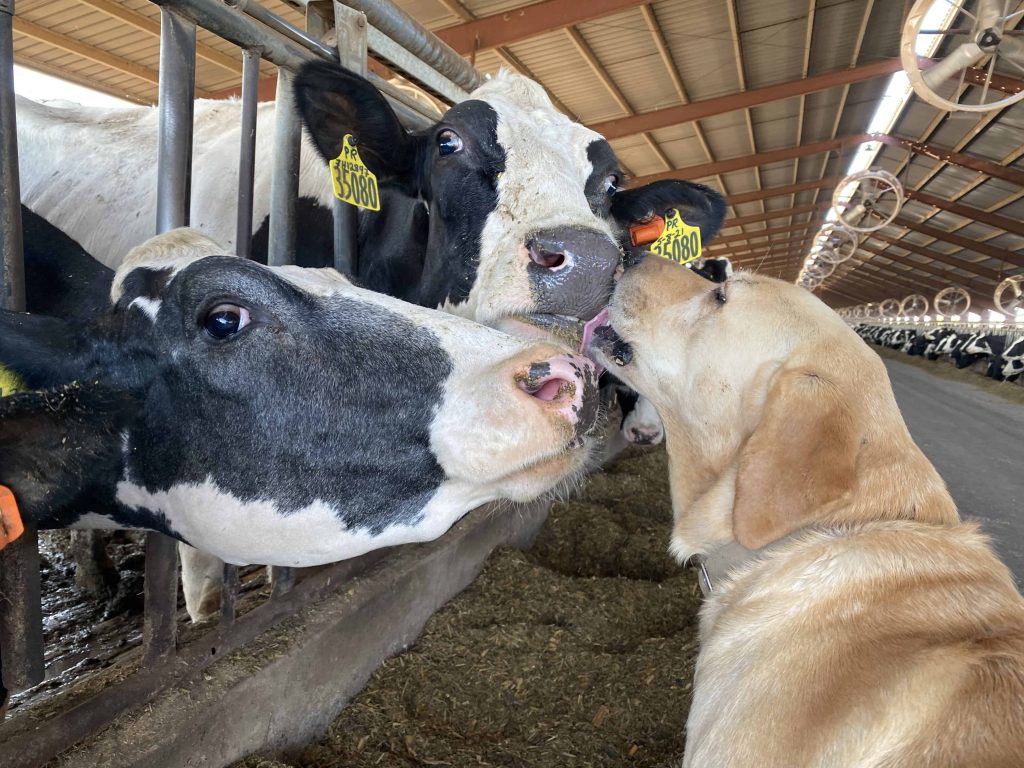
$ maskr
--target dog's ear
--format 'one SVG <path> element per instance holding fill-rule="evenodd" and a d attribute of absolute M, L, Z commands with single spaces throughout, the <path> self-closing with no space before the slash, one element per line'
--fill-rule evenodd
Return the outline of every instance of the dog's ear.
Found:
<path fill-rule="evenodd" d="M 809 369 L 779 370 L 771 384 L 761 421 L 740 452 L 733 516 L 733 530 L 736 540 L 747 549 L 758 549 L 812 522 L 853 490 L 859 446 L 855 417 L 837 385 Z"/>

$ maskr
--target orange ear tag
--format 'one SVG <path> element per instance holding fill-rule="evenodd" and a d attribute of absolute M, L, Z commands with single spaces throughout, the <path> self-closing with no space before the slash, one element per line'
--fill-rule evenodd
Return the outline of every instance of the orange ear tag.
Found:
<path fill-rule="evenodd" d="M 24 531 L 24 526 L 13 492 L 7 487 L 0 484 L 0 550 L 20 537 Z"/>

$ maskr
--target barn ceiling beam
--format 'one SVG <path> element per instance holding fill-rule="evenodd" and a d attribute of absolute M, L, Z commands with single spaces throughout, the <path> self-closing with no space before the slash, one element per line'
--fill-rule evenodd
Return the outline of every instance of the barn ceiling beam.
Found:
<path fill-rule="evenodd" d="M 710 247 L 720 246 L 726 243 L 742 241 L 746 241 L 768 237 L 776 234 L 801 232 L 807 229 L 810 225 L 808 222 L 768 228 L 754 232 L 743 233 L 718 237 L 714 240 Z"/>
<path fill-rule="evenodd" d="M 944 263 L 948 265 L 995 281 L 1001 278 L 1001 273 L 990 268 L 970 262 L 964 259 L 942 253 L 911 243 L 904 239 L 898 239 L 874 231 L 867 236 L 898 248 L 915 253 L 937 263 Z M 890 253 L 887 247 L 885 257 L 894 260 L 899 260 L 899 256 Z M 866 241 L 862 241 L 861 247 L 867 249 Z"/>
<path fill-rule="evenodd" d="M 727 203 L 734 206 L 745 203 L 781 196 L 798 194 L 802 192 L 836 185 L 843 177 L 837 176 L 811 180 L 787 185 L 771 187 L 750 192 L 731 195 L 727 196 Z"/>
<path fill-rule="evenodd" d="M 160 34 L 160 23 L 129 9 L 121 4 L 112 0 L 78 0 L 79 3 L 95 9 L 113 18 L 117 19 L 146 33 L 159 38 Z M 240 59 L 224 53 L 202 43 L 196 42 L 196 56 L 219 66 L 238 75 L 242 74 L 242 64 Z"/>
<path fill-rule="evenodd" d="M 546 0 L 541 2 L 486 16 L 442 29 L 433 30 L 434 34 L 462 55 L 466 55 L 514 43 L 552 31 L 569 27 L 605 16 L 610 15 L 644 4 L 650 0 L 588 0 L 584 3 L 577 0 Z"/>
<path fill-rule="evenodd" d="M 912 153 L 926 156 L 944 162 L 960 166 L 994 178 L 998 178 L 1020 186 L 1024 186 L 1024 171 L 1001 165 L 995 162 L 972 156 L 950 149 L 915 141 L 902 137 L 883 134 L 874 134 L 872 139 L 880 141 L 888 145 L 904 149 Z"/>
<path fill-rule="evenodd" d="M 902 298 L 913 293 L 920 292 L 933 294 L 949 285 L 948 281 L 936 280 L 930 276 L 911 270 L 903 270 L 893 264 L 884 264 L 880 262 L 865 260 L 856 268 L 837 276 L 827 278 L 826 282 L 832 281 L 841 282 L 845 280 L 871 276 L 879 280 L 879 273 L 883 273 L 891 277 L 891 282 L 884 282 L 890 278 L 883 278 L 880 287 L 887 292 L 887 297 Z M 902 287 L 903 291 L 893 291 L 897 285 Z"/>
<path fill-rule="evenodd" d="M 592 129 L 610 139 L 618 138 L 646 131 L 655 130 L 786 99 L 835 87 L 860 82 L 893 73 L 902 69 L 901 61 L 897 58 L 877 61 L 867 65 L 831 71 L 826 73 L 710 99 L 655 110 L 624 118 L 617 118 L 590 125 Z"/>
<path fill-rule="evenodd" d="M 906 199 L 949 212 L 967 219 L 979 222 L 1000 230 L 1024 236 L 1024 222 L 987 211 L 940 198 L 920 191 L 912 190 L 905 193 Z"/>
<path fill-rule="evenodd" d="M 806 213 L 824 210 L 831 206 L 830 201 L 796 207 L 769 211 L 761 213 L 727 219 L 723 222 L 722 229 L 726 229 L 774 219 L 779 219 Z"/>
<path fill-rule="evenodd" d="M 773 253 L 751 252 L 744 255 L 712 254 L 718 257 L 728 257 L 735 266 L 746 268 L 772 268 L 780 266 L 798 250 L 794 246 L 785 250 Z"/>
<path fill-rule="evenodd" d="M 820 291 L 816 292 L 820 299 L 833 308 L 840 308 L 850 306 L 854 306 L 865 303 L 868 301 L 864 296 L 858 295 L 832 288 L 834 289 L 820 289 Z"/>
<path fill-rule="evenodd" d="M 1019 267 L 1024 267 L 1024 255 L 1015 253 L 977 240 L 959 235 L 931 226 L 914 221 L 904 216 L 897 216 L 892 223 L 924 235 L 956 245 L 964 249 Z"/>
<path fill-rule="evenodd" d="M 727 247 L 718 247 L 718 238 L 710 244 L 707 249 L 709 255 L 729 255 L 729 256 L 745 254 L 762 254 L 765 249 L 791 245 L 795 243 L 803 243 L 806 239 L 804 233 L 781 239 L 773 238 L 770 242 L 762 243 L 741 243 Z M 759 233 L 751 233 L 753 237 Z"/>
<path fill-rule="evenodd" d="M 154 85 L 158 85 L 159 75 L 157 71 L 77 40 L 68 36 L 54 32 L 18 16 L 13 16 L 13 29 L 15 33 L 35 40 L 126 74 Z"/>
<path fill-rule="evenodd" d="M 690 166 L 666 172 L 648 175 L 634 179 L 632 185 L 637 186 L 667 178 L 698 179 L 719 173 L 724 173 L 842 149 L 848 146 L 877 141 L 948 162 L 988 176 L 1024 186 L 1024 171 L 940 147 L 886 134 L 854 134 L 848 136 L 755 154 L 712 163 Z"/>
<path fill-rule="evenodd" d="M 854 269 L 861 264 L 870 262 L 877 263 L 872 258 L 876 256 L 886 260 L 894 265 L 898 269 L 905 267 L 938 278 L 944 285 L 948 285 L 951 279 L 956 279 L 967 288 L 974 288 L 983 293 L 990 290 L 995 281 L 987 278 L 975 275 L 968 278 L 961 276 L 952 276 L 947 269 L 935 266 L 929 262 L 919 262 L 908 260 L 904 257 L 894 255 L 887 249 L 879 249 L 873 246 L 862 243 L 859 250 L 864 253 L 859 261 L 849 266 Z"/>
<path fill-rule="evenodd" d="M 948 286 L 949 282 L 937 284 L 932 281 L 921 281 L 916 289 L 912 289 L 914 284 L 902 283 L 907 290 L 905 294 L 893 296 L 891 290 L 886 298 L 891 297 L 900 299 L 912 293 L 922 293 L 928 297 L 930 302 L 938 291 Z M 863 276 L 873 271 L 878 274 L 878 280 L 884 285 L 896 280 L 896 275 L 900 274 L 886 265 L 878 264 L 873 262 L 868 265 L 866 271 L 859 273 Z M 992 297 L 991 293 L 981 291 L 959 284 L 970 294 L 972 307 L 984 309 L 993 309 Z"/>

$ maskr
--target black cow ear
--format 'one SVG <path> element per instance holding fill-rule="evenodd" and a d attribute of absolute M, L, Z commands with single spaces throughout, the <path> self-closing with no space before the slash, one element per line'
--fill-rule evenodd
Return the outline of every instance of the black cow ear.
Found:
<path fill-rule="evenodd" d="M 721 227 L 727 206 L 724 197 L 713 189 L 700 184 L 678 180 L 662 180 L 640 187 L 618 191 L 612 198 L 611 214 L 625 228 L 649 218 L 653 214 L 664 216 L 668 210 L 674 208 L 678 210 L 684 222 L 700 228 L 702 243 L 706 244 L 716 236 Z"/>
<path fill-rule="evenodd" d="M 80 331 L 70 323 L 60 319 L 39 315 L 1 310 L 0 315 L 0 363 L 33 389 L 44 389 L 75 380 L 82 374 L 79 358 Z"/>
<path fill-rule="evenodd" d="M 299 70 L 294 81 L 295 100 L 303 123 L 322 157 L 328 162 L 340 155 L 345 134 L 355 136 L 360 156 L 369 169 L 382 180 L 410 176 L 415 170 L 416 141 L 402 126 L 394 112 L 383 96 L 368 80 L 336 65 L 321 61 L 305 63 Z"/>

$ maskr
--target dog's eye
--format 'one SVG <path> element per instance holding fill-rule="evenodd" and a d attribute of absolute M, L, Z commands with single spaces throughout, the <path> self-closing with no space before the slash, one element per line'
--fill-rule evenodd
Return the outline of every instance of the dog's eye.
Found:
<path fill-rule="evenodd" d="M 226 303 L 218 305 L 209 311 L 204 320 L 204 327 L 211 336 L 220 340 L 226 339 L 236 334 L 250 323 L 250 314 L 248 310 L 240 306 Z"/>
<path fill-rule="evenodd" d="M 719 305 L 724 305 L 727 300 L 727 296 L 724 284 L 720 284 L 714 291 L 715 298 Z"/>

